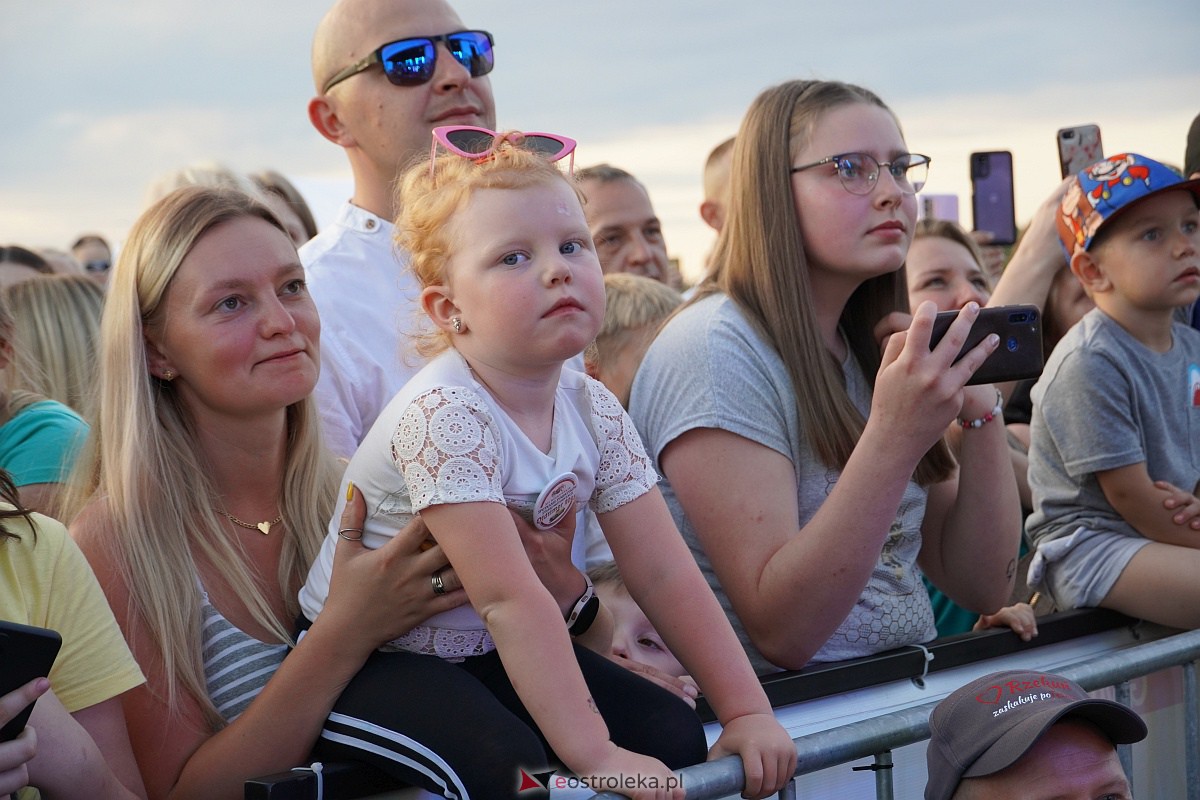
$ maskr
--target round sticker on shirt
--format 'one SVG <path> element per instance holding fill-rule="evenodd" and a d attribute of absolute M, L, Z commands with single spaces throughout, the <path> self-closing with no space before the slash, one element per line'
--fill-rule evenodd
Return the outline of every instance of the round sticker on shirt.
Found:
<path fill-rule="evenodd" d="M 536 501 L 533 511 L 533 521 L 535 526 L 542 530 L 548 530 L 559 524 L 572 508 L 578 481 L 573 473 L 568 472 L 557 477 L 542 491 Z"/>

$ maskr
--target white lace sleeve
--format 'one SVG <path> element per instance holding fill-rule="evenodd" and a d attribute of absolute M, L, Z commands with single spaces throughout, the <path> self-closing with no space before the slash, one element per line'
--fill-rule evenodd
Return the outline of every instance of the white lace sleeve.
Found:
<path fill-rule="evenodd" d="M 613 394 L 597 381 L 586 378 L 591 408 L 591 425 L 600 453 L 600 462 L 596 478 L 596 485 L 589 505 L 597 514 L 612 511 L 644 494 L 657 483 L 658 477 L 647 455 L 639 435 L 632 421 Z"/>
<path fill-rule="evenodd" d="M 437 387 L 417 396 L 404 412 L 392 436 L 392 459 L 408 487 L 414 513 L 433 505 L 485 501 L 504 502 L 499 464 L 499 441 L 497 427 L 483 400 L 474 391 L 461 387 Z"/>

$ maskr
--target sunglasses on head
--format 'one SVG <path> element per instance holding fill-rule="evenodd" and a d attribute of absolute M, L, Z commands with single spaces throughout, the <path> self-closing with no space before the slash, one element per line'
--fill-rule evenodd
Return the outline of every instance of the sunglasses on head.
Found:
<path fill-rule="evenodd" d="M 571 159 L 569 169 L 573 175 L 573 154 L 578 142 L 568 137 L 542 132 L 516 132 L 498 133 L 485 128 L 470 126 L 440 126 L 433 129 L 433 142 L 431 150 L 431 172 L 439 143 L 451 153 L 478 162 L 484 161 L 493 154 L 500 144 L 506 141 L 515 146 L 546 157 L 548 161 L 554 162 L 570 155 Z"/>
<path fill-rule="evenodd" d="M 428 82 L 434 75 L 438 54 L 437 43 L 442 42 L 456 61 L 469 71 L 471 77 L 481 77 L 491 72 L 494 66 L 493 39 L 491 33 L 475 30 L 457 32 L 436 36 L 407 38 L 385 44 L 362 59 L 337 73 L 325 85 L 321 93 L 327 93 L 333 86 L 369 68 L 376 63 L 381 64 L 388 81 L 397 86 L 415 86 Z"/>

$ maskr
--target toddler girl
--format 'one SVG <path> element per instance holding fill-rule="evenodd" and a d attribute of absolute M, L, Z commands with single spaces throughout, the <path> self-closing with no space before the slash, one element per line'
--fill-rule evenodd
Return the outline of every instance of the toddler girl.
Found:
<path fill-rule="evenodd" d="M 572 152 L 574 141 L 545 134 L 493 134 L 470 128 L 438 128 L 434 139 L 451 151 L 407 172 L 399 189 L 398 237 L 423 288 L 419 302 L 435 328 L 431 349 L 443 350 L 392 399 L 352 459 L 344 479 L 363 493 L 369 510 L 363 540 L 372 547 L 418 512 L 445 553 L 470 598 L 470 605 L 433 617 L 374 657 L 343 694 L 330 721 L 346 721 L 341 756 L 370 761 L 393 774 L 451 797 L 515 794 L 523 784 L 521 769 L 531 774 L 555 757 L 598 789 L 616 788 L 635 797 L 683 797 L 670 771 L 705 759 L 700 722 L 684 702 L 571 641 L 597 614 L 590 588 L 566 615 L 538 580 L 517 535 L 510 508 L 547 530 L 587 502 L 596 513 L 632 594 L 703 689 L 724 727 L 714 754 L 742 753 L 747 777 L 746 797 L 777 792 L 794 771 L 794 745 L 778 724 L 735 636 L 672 523 L 637 433 L 615 397 L 597 382 L 563 365 L 596 338 L 605 304 L 602 275 L 577 191 L 551 162 Z M 359 535 L 333 526 L 300 598 L 305 615 L 313 620 L 325 599 L 336 536 Z M 371 723 L 412 732 L 412 741 L 376 741 Z M 453 741 L 462 755 L 433 765 L 421 761 L 426 748 L 443 755 Z M 642 775 L 641 789 L 625 781 Z M 436 575 L 431 591 L 443 589 Z"/>

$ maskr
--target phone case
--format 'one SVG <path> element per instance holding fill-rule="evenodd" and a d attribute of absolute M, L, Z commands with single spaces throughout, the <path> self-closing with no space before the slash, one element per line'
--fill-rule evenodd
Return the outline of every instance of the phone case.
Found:
<path fill-rule="evenodd" d="M 1057 140 L 1061 172 L 1063 178 L 1077 173 L 1086 167 L 1103 159 L 1102 145 L 1099 127 L 1093 123 L 1060 129 L 1057 133 Z"/>
<path fill-rule="evenodd" d="M 1014 381 L 1039 376 L 1043 366 L 1042 338 L 1039 311 L 1036 305 L 1011 305 L 983 308 L 974 323 L 955 361 L 979 344 L 988 334 L 995 333 L 1001 338 L 999 346 L 967 381 L 968 385 Z M 931 336 L 930 349 L 938 343 L 959 312 L 950 311 L 937 314 Z"/>
<path fill-rule="evenodd" d="M 972 199 L 974 230 L 991 232 L 992 236 L 991 244 L 1006 245 L 1015 243 L 1016 233 L 1012 155 L 1009 151 L 971 152 L 970 159 L 970 172 L 973 192 Z"/>
<path fill-rule="evenodd" d="M 48 676 L 50 670 L 61 646 L 61 638 L 57 631 L 0 620 L 0 696 L 19 688 L 35 678 Z M 26 724 L 34 706 L 32 702 L 0 729 L 0 742 L 8 741 L 19 735 Z"/>

